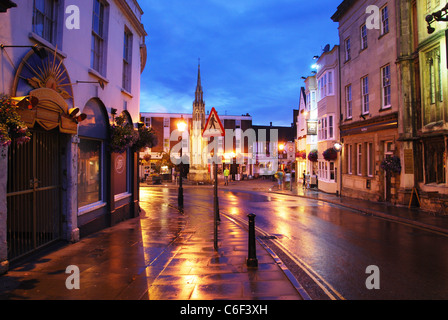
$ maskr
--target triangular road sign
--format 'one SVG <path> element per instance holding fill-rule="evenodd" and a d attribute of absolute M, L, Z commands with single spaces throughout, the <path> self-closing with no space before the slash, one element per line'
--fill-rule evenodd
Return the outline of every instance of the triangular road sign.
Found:
<path fill-rule="evenodd" d="M 223 136 L 225 135 L 225 131 L 216 111 L 215 108 L 212 108 L 203 131 L 202 134 L 203 137 L 212 137 Z"/>

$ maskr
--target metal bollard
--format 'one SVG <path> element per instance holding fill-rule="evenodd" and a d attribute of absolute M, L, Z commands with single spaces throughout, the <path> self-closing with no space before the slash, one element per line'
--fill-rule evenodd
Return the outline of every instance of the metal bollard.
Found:
<path fill-rule="evenodd" d="M 258 266 L 258 260 L 256 256 L 256 251 L 255 230 L 255 216 L 257 215 L 250 213 L 252 214 L 248 214 L 249 222 L 249 229 L 248 248 L 248 252 L 247 267 L 252 267 L 257 268 Z"/>

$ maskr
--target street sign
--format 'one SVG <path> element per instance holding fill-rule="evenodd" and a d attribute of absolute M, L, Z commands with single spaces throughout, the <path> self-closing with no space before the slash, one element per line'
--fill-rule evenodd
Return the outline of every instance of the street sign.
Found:
<path fill-rule="evenodd" d="M 225 131 L 216 111 L 215 108 L 212 108 L 203 131 L 202 134 L 203 137 L 212 137 L 223 136 L 225 135 Z"/>

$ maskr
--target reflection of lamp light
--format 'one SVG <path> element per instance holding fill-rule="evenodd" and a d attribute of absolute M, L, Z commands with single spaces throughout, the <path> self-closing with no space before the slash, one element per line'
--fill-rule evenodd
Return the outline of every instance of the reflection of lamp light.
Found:
<path fill-rule="evenodd" d="M 183 195 L 182 180 L 183 172 L 182 153 L 182 143 L 181 141 L 180 156 L 180 170 L 179 179 L 178 198 L 178 206 L 179 210 L 183 211 Z M 183 133 L 186 128 L 186 123 L 184 119 L 183 120 L 183 115 L 181 115 L 181 119 L 178 121 L 177 125 L 179 132 Z"/>

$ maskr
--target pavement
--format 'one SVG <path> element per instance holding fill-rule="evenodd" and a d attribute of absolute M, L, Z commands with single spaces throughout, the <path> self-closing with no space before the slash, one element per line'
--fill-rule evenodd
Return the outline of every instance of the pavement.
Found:
<path fill-rule="evenodd" d="M 10 268 L 8 272 L 0 277 L 0 300 L 216 300 L 308 300 L 307 294 L 274 253 L 261 242 L 256 241 L 256 251 L 257 267 L 247 267 L 248 249 L 248 229 L 234 221 L 222 216 L 218 227 L 217 250 L 214 245 L 215 233 L 213 217 L 208 208 L 200 208 L 186 205 L 182 213 L 164 198 L 156 199 L 146 193 L 141 202 L 141 212 L 140 217 L 127 220 L 82 239 L 78 243 L 64 244 L 57 248 L 53 248 Z"/>
<path fill-rule="evenodd" d="M 214 246 L 214 221 L 207 209 L 185 206 L 183 214 L 164 199 L 146 201 L 141 199 L 141 216 L 128 220 L 84 238 L 73 244 L 62 243 L 56 248 L 51 248 L 17 265 L 13 265 L 8 272 L 0 277 L 0 300 L 218 300 L 309 300 L 307 293 L 275 254 L 259 238 L 256 244 L 256 256 L 258 260 L 258 268 L 248 267 L 246 263 L 248 252 L 248 230 L 237 222 L 222 216 L 218 229 L 217 250 Z M 271 192 L 293 196 L 310 198 L 335 204 L 364 214 L 442 233 L 448 234 L 448 216 L 435 216 L 422 210 L 342 197 L 302 188 L 301 184 L 288 190 L 277 190 L 275 181 L 258 179 L 232 182 L 226 187 L 220 181 L 219 190 L 230 190 Z M 196 186 L 184 184 L 185 188 L 209 188 L 212 186 Z M 178 188 L 174 183 L 167 183 L 164 187 Z M 159 186 L 149 186 L 141 189 L 161 188 Z"/>

